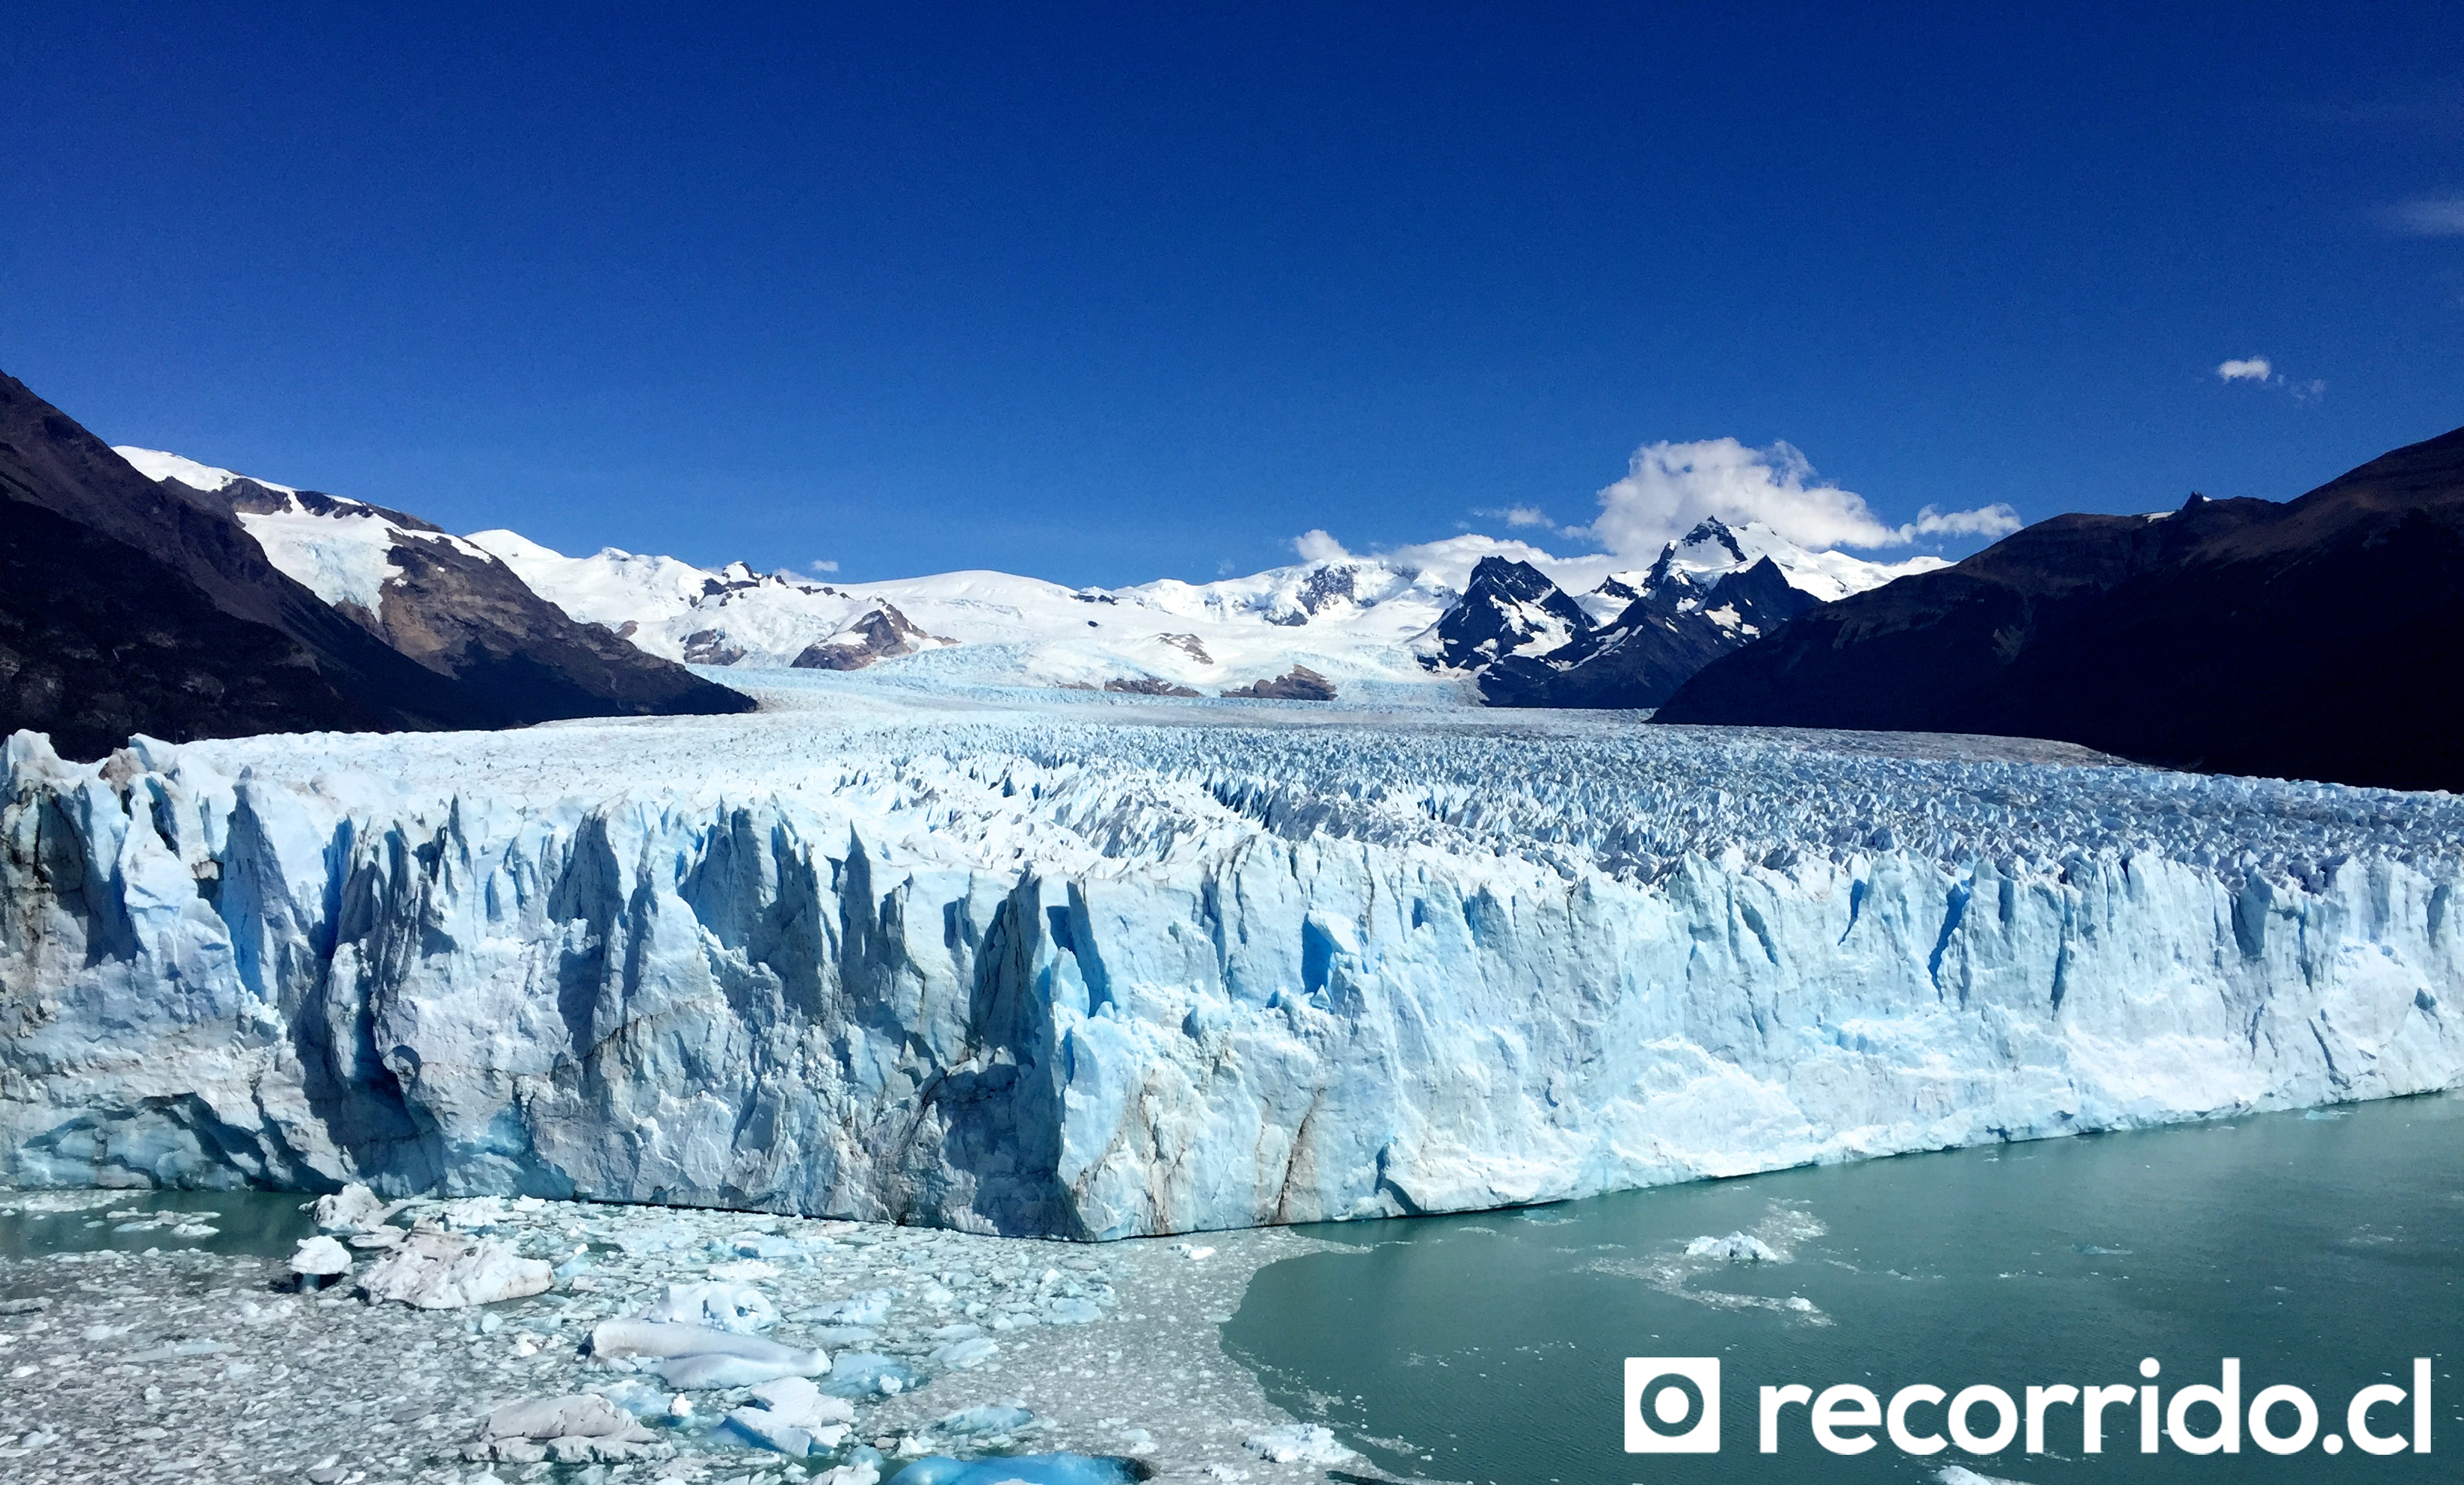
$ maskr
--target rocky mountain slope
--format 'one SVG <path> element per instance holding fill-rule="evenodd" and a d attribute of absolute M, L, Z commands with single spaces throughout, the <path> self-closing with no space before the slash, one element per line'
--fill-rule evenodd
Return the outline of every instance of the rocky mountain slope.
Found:
<path fill-rule="evenodd" d="M 1867 563 L 1837 553 L 1810 553 L 1758 524 L 1736 528 L 1707 519 L 1664 550 L 1647 572 L 1612 574 L 1580 598 L 1567 594 L 1532 565 L 1489 557 L 1475 568 L 1462 603 L 1440 622 L 1422 654 L 1426 665 L 1474 674 L 1485 703 L 1515 707 L 1654 708 L 1708 662 L 1775 630 L 1826 598 L 1869 589 L 1906 573 L 1942 565 L 1929 558 L 1893 565 Z"/>
<path fill-rule="evenodd" d="M 538 595 L 496 556 L 417 517 L 363 502 L 255 479 L 158 451 L 125 446 L 113 451 L 171 493 L 236 520 L 275 565 L 385 644 L 428 670 L 457 682 L 464 725 L 508 725 L 589 716 L 729 713 L 750 709 L 751 700 L 642 651 L 601 627 L 581 623 Z"/>
<path fill-rule="evenodd" d="M 99 757 L 140 731 L 174 740 L 283 730 L 421 728 L 467 724 L 472 712 L 451 682 L 412 663 L 277 568 L 237 521 L 158 485 L 14 379 L 0 375 L 0 727 L 41 729 L 70 757 Z"/>
<path fill-rule="evenodd" d="M 2066 515 L 2030 527 L 1956 565 L 1831 604 L 1703 669 L 1658 713 L 1657 721 L 1950 731 L 2057 738 L 2174 767 L 2417 788 L 2464 789 L 2464 429 L 2392 452 L 2287 503 L 2193 499 L 2178 511 L 2137 517 Z"/>

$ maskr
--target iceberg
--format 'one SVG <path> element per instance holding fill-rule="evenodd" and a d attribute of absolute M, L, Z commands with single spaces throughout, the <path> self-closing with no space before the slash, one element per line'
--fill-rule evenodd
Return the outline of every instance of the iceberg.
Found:
<path fill-rule="evenodd" d="M 719 1206 L 1085 1239 L 1513 1206 L 1788 1165 L 2425 1092 L 2458 1082 L 2464 1028 L 2446 1014 L 2464 974 L 2455 915 L 2464 802 L 2453 797 L 2163 772 L 2008 741 L 1649 727 L 1596 716 L 985 698 L 831 681 L 768 695 L 760 716 L 570 723 L 498 734 L 280 737 L 172 745 L 142 738 L 98 765 L 63 764 L 35 734 L 8 741 L 0 810 L 0 1179 L 16 1186 L 254 1186 Z"/>

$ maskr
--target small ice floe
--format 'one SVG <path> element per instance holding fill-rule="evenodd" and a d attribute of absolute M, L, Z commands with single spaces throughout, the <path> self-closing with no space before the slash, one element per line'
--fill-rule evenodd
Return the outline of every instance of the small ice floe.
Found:
<path fill-rule="evenodd" d="M 1216 1247 L 1199 1245 L 1183 1242 L 1175 1245 L 1174 1252 L 1186 1258 L 1193 1260 L 1201 1260 L 1213 1256 L 1217 1251 Z"/>
<path fill-rule="evenodd" d="M 2097 1256 L 2117 1256 L 2129 1255 L 2131 1251 L 2091 1244 L 2074 1244 L 2075 1251 L 2082 1255 Z"/>
<path fill-rule="evenodd" d="M 231 1343 L 215 1340 L 199 1338 L 182 1341 L 131 1355 L 126 1360 L 133 1364 L 150 1364 L 166 1361 L 225 1353 L 234 1349 Z"/>
<path fill-rule="evenodd" d="M 152 1232 L 167 1230 L 172 1236 L 192 1239 L 216 1235 L 220 1230 L 208 1224 L 220 1213 L 165 1211 L 146 1213 L 132 1210 L 109 1213 L 111 1219 L 128 1218 L 133 1220 L 119 1221 L 112 1230 L 116 1233 Z"/>
<path fill-rule="evenodd" d="M 1725 1237 L 1700 1235 L 1687 1244 L 1685 1253 L 1687 1257 L 1708 1258 L 1730 1262 L 1773 1262 L 1784 1261 L 1779 1253 L 1759 1238 L 1742 1231 L 1734 1231 Z"/>
<path fill-rule="evenodd" d="M 407 1201 L 386 1204 L 365 1185 L 351 1182 L 339 1191 L 319 1197 L 314 1204 L 314 1220 L 320 1232 L 338 1235 L 373 1232 L 385 1227 L 391 1217 L 411 1204 Z"/>
<path fill-rule="evenodd" d="M 830 1366 L 827 1375 L 820 1385 L 824 1390 L 839 1397 L 894 1396 L 918 1385 L 923 1378 L 890 1357 L 874 1353 L 842 1353 Z"/>
<path fill-rule="evenodd" d="M 853 1408 L 843 1399 L 823 1394 L 810 1380 L 790 1376 L 753 1387 L 750 1406 L 737 1407 L 726 1416 L 724 1427 L 762 1447 L 799 1459 L 836 1449 L 845 1439 L 854 1420 Z"/>
<path fill-rule="evenodd" d="M 831 1359 L 823 1351 L 795 1349 L 760 1338 L 715 1330 L 709 1327 L 641 1319 L 614 1319 L 599 1322 L 589 1334 L 589 1351 L 601 1363 L 629 1363 L 637 1369 L 657 1372 L 671 1387 L 704 1389 L 753 1385 L 787 1377 L 815 1377 L 829 1371 Z"/>
<path fill-rule="evenodd" d="M 509 1243 L 450 1232 L 415 1230 L 361 1276 L 360 1289 L 375 1303 L 393 1299 L 417 1308 L 435 1309 L 475 1306 L 544 1293 L 553 1285 L 553 1273 L 545 1261 L 521 1257 Z"/>
<path fill-rule="evenodd" d="M 874 1289 L 822 1306 L 808 1313 L 811 1323 L 826 1327 L 876 1328 L 888 1322 L 894 1296 L 889 1289 Z"/>
<path fill-rule="evenodd" d="M 463 1452 L 466 1460 L 526 1463 L 548 1461 L 560 1464 L 611 1463 L 665 1456 L 673 1451 L 630 1414 L 603 1396 L 584 1393 L 533 1400 L 501 1407 L 488 1415 Z"/>
<path fill-rule="evenodd" d="M 1322 1425 L 1293 1423 L 1252 1435 L 1243 1441 L 1243 1449 L 1261 1458 L 1275 1464 L 1303 1463 L 1316 1465 L 1334 1465 L 1356 1457 L 1355 1452 L 1335 1440 L 1330 1429 Z"/>
<path fill-rule="evenodd" d="M 351 1252 L 332 1236 L 320 1234 L 300 1240 L 287 1266 L 303 1288 L 315 1288 L 349 1273 L 353 1265 Z"/>
<path fill-rule="evenodd" d="M 638 1419 L 669 1418 L 672 1416 L 671 1392 L 667 1389 L 640 1377 L 627 1377 L 617 1381 L 593 1385 L 583 1390 L 604 1397 Z"/>
<path fill-rule="evenodd" d="M 2023 1485 L 2025 1483 L 1998 1476 L 1989 1476 L 1957 1465 L 1948 1465 L 1939 1470 L 1934 1476 L 1939 1485 Z"/>
<path fill-rule="evenodd" d="M 1043 1308 L 1044 1319 L 1049 1323 L 1057 1325 L 1071 1325 L 1091 1323 L 1101 1318 L 1101 1309 L 1089 1300 L 1073 1297 L 1055 1297 L 1045 1301 Z"/>
<path fill-rule="evenodd" d="M 771 1329 L 779 1322 L 779 1313 L 765 1295 L 752 1286 L 723 1282 L 696 1284 L 671 1284 L 642 1318 L 655 1321 L 693 1324 L 736 1334 L 751 1334 Z"/>
<path fill-rule="evenodd" d="M 978 1336 L 950 1341 L 935 1348 L 927 1357 L 928 1364 L 941 1371 L 967 1370 L 987 1363 L 999 1354 L 999 1344 L 990 1339 Z"/>

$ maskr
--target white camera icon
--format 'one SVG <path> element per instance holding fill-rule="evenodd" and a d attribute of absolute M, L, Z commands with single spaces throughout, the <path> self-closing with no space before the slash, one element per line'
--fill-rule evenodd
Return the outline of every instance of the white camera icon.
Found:
<path fill-rule="evenodd" d="M 1642 1453 L 1716 1453 L 1720 1446 L 1720 1361 L 1716 1358 L 1629 1358 L 1625 1362 L 1624 1413 L 1625 1452 Z"/>

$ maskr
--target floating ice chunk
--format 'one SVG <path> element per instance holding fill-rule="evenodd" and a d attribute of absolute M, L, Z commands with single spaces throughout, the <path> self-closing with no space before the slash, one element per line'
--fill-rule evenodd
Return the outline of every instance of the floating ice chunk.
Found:
<path fill-rule="evenodd" d="M 821 1385 L 823 1389 L 839 1397 L 892 1396 L 914 1387 L 922 1379 L 914 1372 L 889 1357 L 871 1353 L 851 1353 L 839 1355 Z"/>
<path fill-rule="evenodd" d="M 756 1337 L 718 1331 L 702 1326 L 637 1319 L 602 1320 L 590 1333 L 589 1349 L 601 1361 L 652 1361 L 650 1367 L 675 1388 L 703 1389 L 751 1385 L 782 1378 L 816 1376 L 829 1370 L 829 1358 L 823 1351 L 796 1349 Z"/>
<path fill-rule="evenodd" d="M 670 1391 L 639 1377 L 627 1377 L 619 1380 L 591 1385 L 585 1391 L 605 1398 L 633 1416 L 642 1419 L 672 1417 Z"/>
<path fill-rule="evenodd" d="M 1335 1440 L 1330 1429 L 1322 1425 L 1293 1423 L 1266 1430 L 1243 1440 L 1243 1449 L 1269 1462 L 1278 1464 L 1300 1463 L 1331 1466 L 1356 1457 L 1355 1452 Z"/>
<path fill-rule="evenodd" d="M 458 1231 L 473 1232 L 491 1230 L 504 1225 L 508 1214 L 502 1197 L 481 1196 L 447 1202 L 437 1215 L 437 1220 L 446 1227 Z"/>
<path fill-rule="evenodd" d="M 452 1233 L 416 1231 L 372 1267 L 361 1278 L 361 1287 L 373 1302 L 395 1300 L 420 1308 L 437 1309 L 487 1304 L 546 1292 L 553 1284 L 552 1269 L 544 1261 L 521 1257 L 511 1245 L 495 1239 L 474 1239 Z"/>
<path fill-rule="evenodd" d="M 1037 1416 L 1021 1402 L 987 1404 L 960 1410 L 944 1416 L 933 1423 L 934 1430 L 944 1434 L 964 1436 L 1005 1435 L 1023 1431 L 1038 1425 Z"/>
<path fill-rule="evenodd" d="M 790 1422 L 769 1409 L 749 1407 L 735 1408 L 726 1417 L 723 1427 L 763 1447 L 798 1459 L 831 1451 L 844 1441 L 851 1427 L 846 1423 L 803 1425 Z"/>
<path fill-rule="evenodd" d="M 533 1400 L 500 1407 L 485 1418 L 463 1453 L 467 1459 L 533 1463 L 547 1460 L 566 1464 L 636 1460 L 665 1447 L 630 1414 L 603 1396 L 585 1393 Z"/>
<path fill-rule="evenodd" d="M 642 1318 L 653 1321 L 692 1324 L 732 1333 L 750 1334 L 772 1328 L 780 1318 L 773 1304 L 760 1291 L 750 1286 L 724 1282 L 696 1284 L 671 1284 Z"/>
<path fill-rule="evenodd" d="M 994 1359 L 999 1350 L 998 1343 L 988 1338 L 975 1337 L 951 1341 L 935 1348 L 926 1357 L 930 1365 L 942 1370 L 967 1370 L 982 1364 Z"/>
<path fill-rule="evenodd" d="M 894 1297 L 891 1290 L 875 1288 L 821 1307 L 812 1315 L 815 1321 L 823 1325 L 877 1328 L 888 1321 Z"/>
<path fill-rule="evenodd" d="M 1723 1238 L 1709 1235 L 1699 1236 L 1688 1243 L 1685 1252 L 1688 1257 L 1705 1257 L 1732 1262 L 1784 1262 L 1780 1254 L 1760 1239 L 1739 1230 Z"/>
<path fill-rule="evenodd" d="M 2025 1483 L 1998 1476 L 1989 1476 L 1957 1465 L 1948 1465 L 1939 1470 L 1934 1476 L 1939 1485 L 2023 1485 Z"/>
<path fill-rule="evenodd" d="M 1044 1318 L 1052 1324 L 1068 1325 L 1090 1323 L 1100 1319 L 1102 1312 L 1098 1306 L 1084 1298 L 1057 1297 L 1045 1302 Z"/>
<path fill-rule="evenodd" d="M 347 1233 L 370 1230 L 385 1225 L 391 1210 L 366 1185 L 352 1183 L 344 1186 L 341 1191 L 319 1197 L 315 1204 L 314 1221 L 321 1233 Z"/>
<path fill-rule="evenodd" d="M 354 1264 L 350 1252 L 331 1236 L 320 1234 L 300 1241 L 289 1262 L 290 1273 L 302 1277 L 326 1278 L 347 1274 Z"/>
<path fill-rule="evenodd" d="M 1199 1245 L 1183 1242 L 1174 1245 L 1174 1252 L 1191 1260 L 1200 1260 L 1213 1256 L 1217 1251 L 1216 1247 Z"/>
<path fill-rule="evenodd" d="M 817 1423 L 854 1422 L 854 1409 L 845 1400 L 825 1395 L 809 1380 L 795 1376 L 753 1387 L 750 1392 L 752 1401 L 765 1408 L 799 1423 Z"/>

